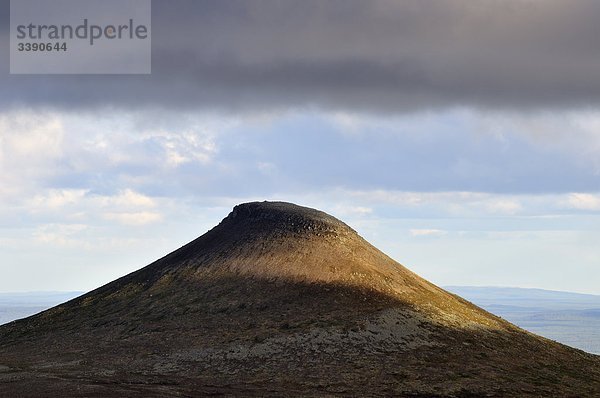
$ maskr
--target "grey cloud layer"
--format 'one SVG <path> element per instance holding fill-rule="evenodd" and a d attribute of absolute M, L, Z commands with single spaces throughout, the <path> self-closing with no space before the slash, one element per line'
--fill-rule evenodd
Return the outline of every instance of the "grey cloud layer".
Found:
<path fill-rule="evenodd" d="M 0 104 L 108 105 L 225 108 L 262 108 L 306 106 L 372 111 L 401 111 L 425 108 L 463 105 L 498 108 L 594 106 L 600 101 L 600 2 L 592 0 L 490 0 L 470 1 L 376 0 L 230 1 L 153 0 L 153 76 L 8 76 L 8 61 L 0 65 Z M 0 51 L 8 53 L 8 1 L 0 0 Z"/>

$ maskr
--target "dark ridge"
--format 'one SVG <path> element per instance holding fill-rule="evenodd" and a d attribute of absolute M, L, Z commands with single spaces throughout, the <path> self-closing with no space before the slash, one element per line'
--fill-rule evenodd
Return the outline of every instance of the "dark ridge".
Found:
<path fill-rule="evenodd" d="M 318 232 L 339 234 L 344 233 L 356 233 L 354 230 L 340 220 L 321 211 L 285 202 L 254 202 L 246 203 L 235 206 L 231 213 L 222 221 L 219 227 L 231 227 L 235 228 L 248 227 L 254 231 L 262 229 L 266 232 L 276 232 L 285 231 L 297 233 L 304 232 Z"/>

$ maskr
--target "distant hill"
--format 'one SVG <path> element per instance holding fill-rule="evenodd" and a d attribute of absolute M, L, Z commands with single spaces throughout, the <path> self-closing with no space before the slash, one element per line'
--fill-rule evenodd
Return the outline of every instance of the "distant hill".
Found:
<path fill-rule="evenodd" d="M 454 286 L 445 286 L 444 288 L 454 293 L 458 294 L 471 301 L 479 303 L 478 305 L 491 305 L 500 304 L 508 306 L 523 307 L 556 310 L 564 309 L 571 310 L 583 310 L 593 308 L 600 308 L 600 296 L 596 295 L 528 288 L 494 287 Z"/>
<path fill-rule="evenodd" d="M 447 286 L 446 289 L 463 297 L 477 305 L 527 330 L 562 343 L 596 354 L 600 354 L 600 296 L 594 295 L 534 289 L 498 287 L 481 287 Z"/>
<path fill-rule="evenodd" d="M 600 393 L 600 358 L 531 334 L 424 280 L 373 247 L 343 222 L 317 210 L 279 202 L 240 204 L 216 227 L 192 242 L 140 270 L 47 311 L 0 327 L 0 396 L 17 397 L 59 396 L 64 397 L 201 397 L 205 396 L 278 397 L 352 396 L 361 397 L 531 397 L 561 396 L 598 397 Z"/>

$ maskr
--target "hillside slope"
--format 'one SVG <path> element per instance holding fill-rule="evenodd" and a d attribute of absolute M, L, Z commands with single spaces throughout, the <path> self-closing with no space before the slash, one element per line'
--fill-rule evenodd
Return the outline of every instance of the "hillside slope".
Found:
<path fill-rule="evenodd" d="M 0 326 L 0 396 L 126 397 L 177 396 L 404 396 L 408 397 L 551 396 L 600 396 L 600 358 L 532 335 L 427 282 L 377 250 L 341 221 L 315 210 L 277 201 L 238 205 L 217 227 L 190 243 L 150 265 L 69 302 L 32 317 Z"/>

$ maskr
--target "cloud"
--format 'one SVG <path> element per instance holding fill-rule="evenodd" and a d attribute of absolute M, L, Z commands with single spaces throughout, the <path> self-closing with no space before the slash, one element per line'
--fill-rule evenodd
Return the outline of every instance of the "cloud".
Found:
<path fill-rule="evenodd" d="M 411 236 L 416 237 L 437 237 L 442 236 L 447 234 L 447 231 L 442 230 L 438 229 L 412 229 L 409 231 Z"/>
<path fill-rule="evenodd" d="M 38 226 L 34 232 L 34 237 L 38 242 L 63 247 L 73 247 L 88 248 L 92 246 L 91 243 L 86 241 L 80 237 L 81 233 L 87 230 L 88 226 L 80 224 L 47 224 Z"/>
<path fill-rule="evenodd" d="M 576 209 L 583 210 L 600 211 L 600 195 L 589 194 L 585 193 L 574 193 L 569 195 L 566 201 L 569 207 Z"/>
<path fill-rule="evenodd" d="M 562 154 L 570 154 L 578 157 L 582 163 L 587 163 L 595 175 L 600 175 L 600 163 L 599 159 L 600 151 L 600 112 L 596 109 L 586 109 L 578 111 L 546 112 L 541 112 L 524 114 L 516 112 L 494 113 L 482 113 L 472 120 L 475 125 L 474 129 L 481 135 L 494 137 L 498 143 L 508 149 L 511 141 L 511 137 L 520 137 L 525 142 L 529 142 L 533 145 L 544 150 Z"/>
<path fill-rule="evenodd" d="M 597 118 L 582 116 L 585 121 L 580 127 L 570 122 L 563 124 L 572 139 L 559 139 L 550 134 L 542 139 L 516 122 L 512 127 L 496 131 L 492 129 L 494 118 L 472 112 L 454 111 L 384 117 L 354 117 L 350 134 L 346 123 L 339 123 L 339 115 L 319 112 L 303 113 L 290 112 L 265 118 L 168 111 L 117 111 L 101 116 L 93 112 L 82 113 L 51 111 L 13 110 L 0 113 L 0 201 L 16 206 L 53 190 L 54 197 L 43 196 L 49 203 L 70 199 L 66 195 L 115 196 L 129 190 L 149 197 L 206 196 L 262 196 L 336 187 L 351 191 L 403 192 L 392 200 L 415 204 L 428 198 L 421 195 L 413 196 L 409 192 L 480 192 L 510 194 L 596 192 L 599 166 L 600 138 L 592 132 Z M 514 213 L 519 211 L 518 200 L 481 204 L 496 213 Z M 542 122 L 549 125 L 555 118 Z"/>
<path fill-rule="evenodd" d="M 371 191 L 347 191 L 346 195 L 360 201 L 382 205 L 391 205 L 398 208 L 408 209 L 415 213 L 436 214 L 441 212 L 446 215 L 465 216 L 476 214 L 480 217 L 494 215 L 515 215 L 526 209 L 522 205 L 522 200 L 529 200 L 532 196 L 522 195 L 511 195 L 480 192 L 459 192 L 455 191 L 443 192 L 413 192 L 386 190 L 375 190 Z"/>
<path fill-rule="evenodd" d="M 506 214 L 515 214 L 522 210 L 523 208 L 519 200 L 515 199 L 508 199 L 503 198 L 499 199 L 488 200 L 485 204 L 486 209 L 491 213 Z"/>
<path fill-rule="evenodd" d="M 216 143 L 210 133 L 194 131 L 189 129 L 181 132 L 171 132 L 162 130 L 154 131 L 149 131 L 144 134 L 144 138 L 159 143 L 165 152 L 167 164 L 172 167 L 177 167 L 186 163 L 196 162 L 195 161 L 206 164 L 210 163 L 217 151 Z"/>
<path fill-rule="evenodd" d="M 159 222 L 164 218 L 160 213 L 154 212 L 125 212 L 123 213 L 105 213 L 104 217 L 109 220 L 114 220 L 122 224 L 132 226 L 141 226 L 154 223 Z"/>
<path fill-rule="evenodd" d="M 60 166 L 60 160 L 64 153 L 64 131 L 60 115 L 44 112 L 37 114 L 26 112 L 17 112 L 15 113 L 0 113 L 0 188 L 0 200 L 21 195 L 26 187 L 31 187 L 42 182 Z"/>
<path fill-rule="evenodd" d="M 113 196 L 100 196 L 92 199 L 98 202 L 103 207 L 110 207 L 133 208 L 151 208 L 156 206 L 156 201 L 145 195 L 136 192 L 130 189 L 126 189 Z"/>
<path fill-rule="evenodd" d="M 373 213 L 373 209 L 369 207 L 365 206 L 336 205 L 334 211 L 336 215 L 337 213 L 340 217 L 344 216 L 349 217 L 360 217 L 369 215 Z"/>
<path fill-rule="evenodd" d="M 265 2 L 258 0 L 206 1 L 196 0 L 153 0 L 153 75 L 147 76 L 9 76 L 6 62 L 0 68 L 1 104 L 15 106 L 19 104 L 93 108 L 103 105 L 134 108 L 145 106 L 197 109 L 288 109 L 292 107 L 314 107 L 371 112 L 403 112 L 418 109 L 464 106 L 508 109 L 596 106 L 600 98 L 600 54 L 597 50 L 600 3 L 594 0 L 544 0 L 466 1 L 318 0 Z M 8 0 L 0 2 L 0 51 L 8 52 Z"/>
<path fill-rule="evenodd" d="M 37 195 L 28 202 L 31 209 L 54 209 L 77 204 L 84 198 L 88 191 L 81 189 L 52 189 L 43 195 Z"/>
<path fill-rule="evenodd" d="M 62 236 L 71 231 L 78 232 L 72 228 L 68 228 L 61 225 L 58 231 L 51 231 L 52 226 L 62 220 L 76 220 L 89 223 L 90 225 L 99 224 L 103 220 L 113 221 L 126 226 L 141 226 L 159 222 L 163 220 L 163 214 L 156 208 L 169 206 L 169 202 L 158 198 L 153 198 L 130 189 L 123 189 L 112 195 L 100 195 L 91 193 L 90 190 L 74 189 L 51 189 L 37 195 L 23 204 L 17 211 L 27 212 L 32 216 L 41 220 L 55 220 L 56 223 L 45 224 L 43 234 L 37 234 L 38 237 L 50 237 L 46 241 L 53 237 Z M 85 224 L 76 224 L 80 226 Z"/>

